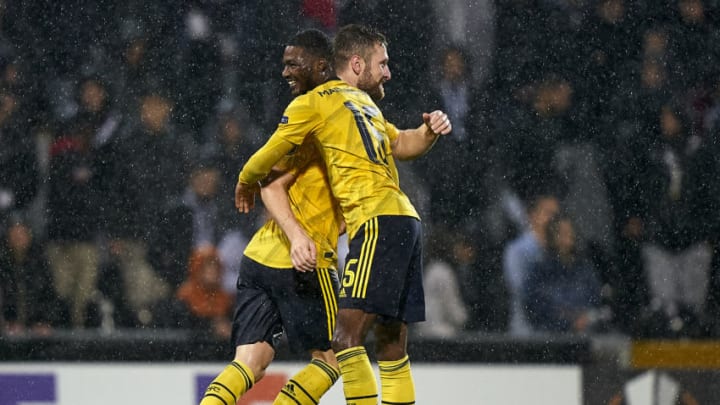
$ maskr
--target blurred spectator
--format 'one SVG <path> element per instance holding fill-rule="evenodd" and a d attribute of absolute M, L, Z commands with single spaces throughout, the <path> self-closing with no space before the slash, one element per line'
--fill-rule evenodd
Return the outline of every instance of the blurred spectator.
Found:
<path fill-rule="evenodd" d="M 20 215 L 12 215 L 6 230 L 0 243 L 0 309 L 0 322 L 2 334 L 20 334 L 29 333 L 43 335 L 49 335 L 55 327 L 67 327 L 68 317 L 67 310 L 56 294 L 52 284 L 47 281 L 52 279 L 43 245 L 35 237 L 27 222 Z"/>
<path fill-rule="evenodd" d="M 494 38 L 493 26 L 494 14 L 494 2 L 490 0 L 446 1 L 432 0 L 431 3 L 437 24 L 437 31 L 433 39 L 433 48 L 442 54 L 448 45 L 453 44 L 467 50 L 467 64 L 474 67 L 470 73 L 470 78 L 476 87 L 480 87 L 488 76 Z M 436 76 L 435 69 L 431 66 L 430 71 Z"/>
<path fill-rule="evenodd" d="M 468 319 L 469 312 L 463 298 L 462 280 L 459 267 L 472 263 L 474 259 L 471 245 L 464 235 L 455 233 L 438 227 L 434 229 L 432 242 L 427 245 L 431 248 L 429 263 L 424 267 L 423 281 L 425 290 L 426 308 L 426 321 L 417 325 L 418 332 L 427 337 L 453 337 L 463 330 Z"/>
<path fill-rule="evenodd" d="M 526 311 L 527 300 L 526 293 L 526 283 L 537 263 L 541 261 L 545 254 L 547 242 L 547 228 L 549 223 L 559 212 L 559 199 L 551 194 L 539 194 L 527 202 L 527 209 L 528 227 L 520 236 L 508 242 L 503 253 L 503 270 L 504 280 L 509 293 L 510 307 L 510 315 L 508 330 L 510 334 L 518 336 L 526 336 L 532 332 L 531 325 L 528 321 Z"/>
<path fill-rule="evenodd" d="M 502 137 L 500 157 L 505 166 L 506 175 L 512 188 L 524 199 L 535 194 L 540 190 L 550 189 L 562 194 L 560 178 L 554 166 L 555 151 L 560 143 L 575 138 L 578 134 L 577 107 L 574 102 L 574 87 L 570 81 L 554 73 L 548 73 L 540 79 L 514 90 L 513 98 L 517 101 L 510 107 L 514 110 L 504 112 L 495 119 L 510 121 L 498 128 Z"/>
<path fill-rule="evenodd" d="M 164 219 L 157 224 L 158 228 L 156 232 L 160 237 L 154 240 L 150 248 L 150 255 L 152 263 L 173 289 L 177 289 L 185 278 L 185 273 L 177 271 L 178 265 L 187 261 L 192 251 L 203 246 L 217 246 L 223 235 L 219 215 L 218 193 L 220 171 L 211 159 L 195 163 L 195 167 L 191 170 L 188 183 L 183 194 L 174 201 L 168 203 L 160 216 Z"/>
<path fill-rule="evenodd" d="M 140 325 L 140 312 L 145 306 L 137 303 L 143 299 L 137 297 L 145 290 L 153 292 L 157 284 L 153 284 L 143 245 L 137 241 L 137 230 L 133 217 L 139 198 L 129 175 L 127 150 L 124 150 L 123 126 L 130 125 L 117 107 L 117 101 L 109 94 L 119 90 L 110 88 L 95 78 L 90 78 L 80 84 L 82 95 L 87 101 L 79 103 L 87 105 L 79 115 L 91 125 L 93 130 L 94 164 L 96 175 L 93 186 L 97 192 L 98 205 L 100 209 L 98 221 L 99 239 L 102 250 L 98 288 L 108 302 L 112 304 L 114 321 L 119 327 Z"/>
<path fill-rule="evenodd" d="M 237 180 L 237 175 L 246 161 L 259 146 L 261 137 L 260 130 L 250 117 L 247 108 L 241 103 L 226 105 L 227 110 L 221 110 L 205 129 L 207 142 L 203 147 L 203 154 L 213 157 L 219 170 L 219 181 L 217 193 L 218 222 L 221 239 L 218 245 L 220 256 L 226 271 L 224 285 L 227 290 L 234 293 L 239 269 L 240 259 L 250 236 L 253 235 L 258 225 L 263 223 L 263 210 L 255 210 L 248 214 L 240 215 L 234 205 L 234 191 Z"/>
<path fill-rule="evenodd" d="M 594 262 L 600 262 L 608 259 L 614 247 L 614 235 L 612 231 L 613 219 L 606 181 L 603 176 L 602 165 L 603 155 L 595 144 L 586 141 L 570 140 L 561 143 L 556 147 L 554 159 L 555 170 L 562 182 L 563 195 L 561 201 L 564 211 L 572 220 L 578 243 L 586 248 L 589 258 Z"/>
<path fill-rule="evenodd" d="M 641 48 L 640 32 L 644 26 L 638 23 L 638 12 L 636 4 L 626 0 L 600 0 L 590 6 L 590 11 L 585 28 L 579 31 L 578 42 L 586 45 L 581 49 L 583 58 L 576 67 L 576 87 L 583 103 L 587 104 L 585 111 L 588 115 L 588 126 L 593 129 L 587 134 L 600 144 L 606 144 L 605 131 L 613 131 L 623 106 L 617 104 L 619 99 L 624 96 Z"/>
<path fill-rule="evenodd" d="M 25 209 L 36 196 L 39 190 L 40 179 L 34 139 L 31 135 L 31 130 L 24 120 L 19 116 L 20 102 L 12 92 L 0 88 L 0 225 L 6 216 L 12 211 Z"/>
<path fill-rule="evenodd" d="M 636 40 L 637 55 L 629 53 L 618 61 L 629 66 L 608 79 L 611 101 L 607 103 L 608 120 L 599 130 L 598 135 L 612 134 L 606 142 L 596 141 L 603 149 L 604 162 L 601 162 L 608 189 L 608 198 L 612 207 L 614 247 L 610 253 L 611 262 L 602 267 L 598 266 L 610 291 L 616 327 L 629 334 L 638 334 L 640 322 L 648 303 L 648 287 L 643 269 L 641 250 L 645 237 L 645 225 L 641 219 L 647 211 L 648 201 L 633 183 L 646 181 L 650 163 L 645 157 L 653 142 L 648 136 L 647 127 L 656 121 L 656 111 L 663 100 L 673 91 L 667 70 L 668 62 L 668 27 L 659 21 L 644 17 L 643 22 L 626 33 Z M 647 11 L 638 8 L 633 23 Z M 597 114 L 594 110 L 591 117 Z"/>
<path fill-rule="evenodd" d="M 579 41 L 580 34 L 588 29 L 585 18 L 589 13 L 587 9 L 589 2 L 560 1 L 509 0 L 495 0 L 496 18 L 495 24 L 496 30 L 494 37 L 497 45 L 494 50 L 492 84 L 504 92 L 513 91 L 512 89 L 537 80 L 551 72 L 564 77 L 574 82 L 574 73 L 587 62 L 582 59 L 587 43 Z"/>
<path fill-rule="evenodd" d="M 234 191 L 237 180 L 237 175 L 247 160 L 261 144 L 263 137 L 257 124 L 252 120 L 246 107 L 239 103 L 217 113 L 217 117 L 205 128 L 207 144 L 203 145 L 202 155 L 211 156 L 215 160 L 220 171 L 220 182 L 218 187 L 219 221 L 224 227 L 223 233 L 233 230 L 239 230 L 246 235 L 252 235 L 257 228 L 256 224 L 262 224 L 256 219 L 259 214 L 255 212 L 239 216 L 234 204 Z"/>
<path fill-rule="evenodd" d="M 701 0 L 673 0 L 666 8 L 668 23 L 671 27 L 671 35 L 669 39 L 669 72 L 672 82 L 677 84 L 679 88 L 687 89 L 697 86 L 706 80 L 715 71 L 718 61 L 718 46 L 717 42 L 720 36 L 717 31 L 717 12 L 718 5 L 715 1 Z"/>
<path fill-rule="evenodd" d="M 720 127 L 720 71 L 718 71 L 708 82 L 704 91 L 699 93 L 696 100 L 698 109 L 701 115 L 700 119 L 701 121 L 700 126 L 703 130 L 704 133 L 715 135 Z"/>
<path fill-rule="evenodd" d="M 189 135 L 176 126 L 173 113 L 174 101 L 160 91 L 150 90 L 141 97 L 139 108 L 135 113 L 138 120 L 131 121 L 124 139 L 129 164 L 137 187 L 144 191 L 163 189 L 165 193 L 142 193 L 142 197 L 146 199 L 140 207 L 148 207 L 149 212 L 142 212 L 144 225 L 152 222 L 156 210 L 161 208 L 182 193 L 187 183 L 191 163 L 196 157 L 196 147 Z"/>
<path fill-rule="evenodd" d="M 234 295 L 222 289 L 222 274 L 224 270 L 215 247 L 211 246 L 205 246 L 194 249 L 190 258 L 187 276 L 173 298 L 161 304 L 168 307 L 155 311 L 160 317 L 157 321 L 158 326 L 170 328 L 189 328 L 199 337 L 210 337 L 222 340 L 229 339 L 231 328 L 231 319 L 234 302 Z"/>
<path fill-rule="evenodd" d="M 483 175 L 487 164 L 484 155 L 487 134 L 480 131 L 476 123 L 479 93 L 472 80 L 464 51 L 456 47 L 448 47 L 443 50 L 440 60 L 442 66 L 439 79 L 436 86 L 434 96 L 438 100 L 429 102 L 435 107 L 447 113 L 453 125 L 452 134 L 439 140 L 434 146 L 433 159 L 420 159 L 412 165 L 420 170 L 421 176 L 429 185 L 430 205 L 430 222 L 444 226 L 453 226 L 478 217 L 483 208 L 482 199 L 484 189 L 475 185 Z"/>
<path fill-rule="evenodd" d="M 569 217 L 557 216 L 547 225 L 547 246 L 545 256 L 533 265 L 525 284 L 525 306 L 532 329 L 539 332 L 588 333 L 602 328 L 607 316 L 601 314 L 601 285 L 592 263 L 586 259 L 577 243 L 573 224 Z"/>
<path fill-rule="evenodd" d="M 504 274 L 504 252 L 509 242 L 525 231 L 527 224 L 527 214 L 525 204 L 507 184 L 499 172 L 497 162 L 486 173 L 487 179 L 481 184 L 487 196 L 488 202 L 479 221 L 470 227 L 475 229 L 470 231 L 477 252 L 476 271 L 467 274 L 473 276 L 465 281 L 473 292 L 468 298 L 468 303 L 473 313 L 471 319 L 483 320 L 484 324 L 472 325 L 471 321 L 467 327 L 472 330 L 478 328 L 491 332 L 507 332 L 509 324 L 511 307 L 510 293 Z"/>
<path fill-rule="evenodd" d="M 8 44 L 4 44 L 2 38 L 1 39 L 2 33 L 0 30 L 0 88 L 11 91 L 16 91 L 21 89 L 21 85 L 25 84 L 21 82 L 21 70 L 18 62 Z"/>
<path fill-rule="evenodd" d="M 168 247 L 172 239 L 179 236 L 174 229 L 162 228 L 165 233 L 160 232 L 160 225 L 169 219 L 163 215 L 171 204 L 178 199 L 185 186 L 190 165 L 195 156 L 194 143 L 172 125 L 172 104 L 170 100 L 155 91 L 148 91 L 142 98 L 135 118 L 129 118 L 125 123 L 123 129 L 98 151 L 97 165 L 101 173 L 96 184 L 103 209 L 101 225 L 103 234 L 108 242 L 110 262 L 122 275 L 125 303 L 134 315 L 135 321 L 145 325 L 153 320 L 149 308 L 157 301 L 167 296 L 171 290 L 167 276 L 173 279 L 181 274 L 188 257 L 183 257 L 169 268 L 159 267 L 162 258 L 156 256 L 156 246 Z"/>
<path fill-rule="evenodd" d="M 209 2 L 193 1 L 187 3 L 181 12 L 183 27 L 181 38 L 180 58 L 181 62 L 178 67 L 177 110 L 178 123 L 191 132 L 197 143 L 203 143 L 201 130 L 208 120 L 219 101 L 222 94 L 221 68 L 222 64 L 221 57 L 220 43 L 216 30 L 217 23 L 213 18 L 213 4 Z"/>
<path fill-rule="evenodd" d="M 302 15 L 311 22 L 318 26 L 317 28 L 327 31 L 335 30 L 337 24 L 335 0 L 303 0 L 301 9 L 302 11 Z"/>
<path fill-rule="evenodd" d="M 223 288 L 229 292 L 234 293 L 237 288 L 236 286 L 240 270 L 240 260 L 249 240 L 247 236 L 239 230 L 235 230 L 226 233 L 218 246 L 218 252 L 223 266 L 225 270 L 223 274 Z"/>
<path fill-rule="evenodd" d="M 246 105 L 254 123 L 268 136 L 274 131 L 282 115 L 283 108 L 290 100 L 290 96 L 286 89 L 287 84 L 277 73 L 277 68 L 281 62 L 284 48 L 281 44 L 288 38 L 295 34 L 298 29 L 309 22 L 301 13 L 302 2 L 296 1 L 292 2 L 273 0 L 267 2 L 232 2 L 236 17 L 233 23 L 236 41 L 239 47 L 237 62 L 233 68 L 238 76 L 237 100 Z M 282 24 L 274 23 L 283 20 Z"/>
<path fill-rule="evenodd" d="M 123 30 L 120 38 L 126 41 L 125 45 L 139 38 L 144 42 L 138 63 L 135 67 L 148 79 L 141 88 L 141 96 L 145 94 L 149 86 L 156 88 L 162 88 L 173 96 L 176 85 L 185 85 L 177 82 L 181 51 L 179 52 L 183 26 L 180 19 L 182 14 L 185 1 L 177 2 L 149 2 L 142 0 L 128 0 L 121 5 L 115 16 Z"/>
<path fill-rule="evenodd" d="M 673 64 L 669 50 L 669 46 L 673 33 L 666 25 L 659 24 L 650 27 L 644 31 L 642 39 L 642 51 L 636 82 L 632 88 L 638 89 L 636 93 L 629 96 L 638 103 L 632 108 L 635 113 L 645 117 L 654 117 L 655 111 L 660 104 L 678 88 L 677 83 L 671 80 L 671 69 Z"/>
<path fill-rule="evenodd" d="M 97 243 L 97 232 L 99 208 L 97 197 L 97 190 L 93 187 L 96 174 L 93 165 L 93 156 L 90 147 L 92 132 L 87 123 L 75 122 L 67 128 L 62 130 L 51 146 L 48 184 L 47 213 L 48 255 L 53 275 L 53 284 L 58 294 L 70 307 L 71 323 L 74 328 L 85 327 L 89 321 L 90 307 L 96 296 L 99 260 L 99 251 Z"/>
<path fill-rule="evenodd" d="M 708 289 L 710 267 L 713 255 L 713 241 L 717 239 L 718 226 L 717 213 L 719 189 L 715 147 L 695 133 L 685 105 L 680 98 L 674 98 L 657 110 L 656 124 L 648 130 L 656 137 L 643 158 L 647 160 L 647 171 L 630 180 L 628 187 L 639 186 L 646 208 L 638 219 L 647 235 L 642 248 L 643 265 L 650 292 L 651 310 L 664 315 L 669 320 L 658 333 L 676 333 L 684 326 L 682 333 L 698 333 L 693 331 L 704 316 L 704 310 Z M 681 316 L 689 316 L 696 325 L 688 325 L 672 320 Z"/>
<path fill-rule="evenodd" d="M 156 80 L 151 68 L 150 63 L 146 60 L 153 55 L 148 55 L 148 42 L 147 38 L 139 33 L 135 33 L 120 45 L 120 54 L 117 58 L 115 70 L 113 73 L 113 87 L 112 92 L 116 95 L 118 103 L 117 105 L 124 115 L 132 114 L 138 109 L 140 98 L 152 84 Z"/>
<path fill-rule="evenodd" d="M 613 287 L 614 299 L 619 308 L 625 308 L 637 298 L 634 294 L 643 292 L 642 288 L 626 288 L 624 281 L 630 283 L 638 273 L 633 273 L 633 258 L 617 256 L 618 248 L 632 254 L 635 240 L 620 230 L 627 211 L 636 209 L 629 201 L 633 198 L 622 194 L 624 179 L 639 169 L 634 165 L 636 148 L 642 148 L 640 130 L 646 118 L 646 104 L 657 90 L 641 85 L 640 72 L 643 65 L 643 34 L 647 26 L 653 24 L 642 19 L 640 3 L 623 0 L 602 0 L 590 5 L 592 12 L 589 17 L 587 30 L 583 30 L 579 39 L 587 45 L 587 51 L 577 73 L 575 99 L 578 105 L 577 132 L 559 146 L 555 156 L 557 168 L 567 187 L 567 195 L 563 200 L 563 205 L 575 224 L 578 241 L 589 249 L 587 253 L 598 270 L 602 282 Z M 619 311 L 621 317 L 631 316 L 629 311 Z M 659 87 L 664 87 L 663 81 L 657 81 Z"/>
<path fill-rule="evenodd" d="M 114 104 L 114 98 L 110 93 L 110 89 L 104 80 L 98 76 L 90 76 L 81 80 L 78 87 L 78 111 L 76 120 L 88 125 L 92 130 L 91 141 L 92 147 L 96 149 L 100 147 L 110 140 L 117 132 L 122 122 L 122 116 Z"/>
<path fill-rule="evenodd" d="M 191 172 L 188 186 L 182 196 L 182 203 L 192 214 L 193 221 L 192 244 L 195 247 L 206 245 L 216 245 L 222 236 L 218 213 L 218 191 L 220 180 L 220 172 L 216 164 L 211 160 L 197 162 Z"/>
<path fill-rule="evenodd" d="M 641 333 L 642 326 L 640 320 L 644 314 L 644 308 L 648 307 L 649 300 L 646 279 L 644 275 L 641 251 L 644 235 L 642 221 L 637 217 L 632 217 L 623 224 L 623 228 L 618 231 L 617 243 L 610 269 L 612 273 L 608 285 L 610 289 L 612 311 L 614 315 L 614 326 L 620 331 L 635 336 Z M 623 223 L 620 219 L 617 223 Z"/>
<path fill-rule="evenodd" d="M 468 64 L 468 60 L 465 53 L 461 48 L 455 47 L 448 47 L 443 50 L 440 57 L 442 67 L 440 79 L 438 83 L 439 96 L 442 108 L 446 112 L 453 123 L 453 137 L 458 141 L 464 141 L 472 134 L 468 134 L 467 128 L 471 106 L 472 98 L 474 90 L 470 74 L 470 70 Z"/>

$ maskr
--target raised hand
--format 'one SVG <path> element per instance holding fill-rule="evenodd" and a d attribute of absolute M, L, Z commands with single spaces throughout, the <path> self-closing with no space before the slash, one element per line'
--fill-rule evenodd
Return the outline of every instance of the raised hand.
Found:
<path fill-rule="evenodd" d="M 446 113 L 439 110 L 436 110 L 430 113 L 423 113 L 423 121 L 432 132 L 437 135 L 446 135 L 452 131 L 452 125 Z"/>

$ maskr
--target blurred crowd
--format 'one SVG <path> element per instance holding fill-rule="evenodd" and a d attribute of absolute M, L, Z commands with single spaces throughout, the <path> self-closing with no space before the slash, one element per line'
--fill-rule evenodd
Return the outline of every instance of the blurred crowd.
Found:
<path fill-rule="evenodd" d="M 280 76 L 283 42 L 302 28 L 318 28 L 331 35 L 337 27 L 353 21 L 373 25 L 386 34 L 393 75 L 380 106 L 388 119 L 401 127 L 417 126 L 423 112 L 442 108 L 453 121 L 453 132 L 417 161 L 400 164 L 401 185 L 419 209 L 425 225 L 427 322 L 412 329 L 419 335 L 451 338 L 466 333 L 505 333 L 515 336 L 618 333 L 646 337 L 719 337 L 720 260 L 720 176 L 716 151 L 720 125 L 720 4 L 711 0 L 632 1 L 626 0 L 415 0 L 407 2 L 328 0 L 233 2 L 226 0 L 12 2 L 0 0 L 0 327 L 3 334 L 51 334 L 58 329 L 180 328 L 225 339 L 228 335 L 239 260 L 247 240 L 265 219 L 262 207 L 249 216 L 236 213 L 232 195 L 239 168 L 273 130 L 291 96 Z"/>

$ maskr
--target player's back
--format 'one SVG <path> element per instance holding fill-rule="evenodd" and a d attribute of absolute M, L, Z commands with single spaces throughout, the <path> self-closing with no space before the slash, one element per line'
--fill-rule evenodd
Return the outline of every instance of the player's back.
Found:
<path fill-rule="evenodd" d="M 339 235 L 339 225 L 342 220 L 340 210 L 330 191 L 325 167 L 314 144 L 308 139 L 296 152 L 277 165 L 285 170 L 293 173 L 295 179 L 288 191 L 290 206 L 297 220 L 316 245 L 318 254 L 317 268 L 337 268 L 337 243 Z M 248 244 L 244 254 L 257 262 L 273 268 L 293 268 L 290 256 L 290 241 L 275 220 L 270 219 L 259 229 Z"/>
<path fill-rule="evenodd" d="M 318 268 L 335 267 L 337 262 L 337 246 L 339 235 L 339 225 L 342 220 L 342 215 L 340 209 L 331 192 L 326 169 L 315 145 L 309 141 L 302 145 L 302 158 L 306 163 L 302 164 L 302 168 L 296 174 L 296 179 L 288 191 L 291 207 L 295 216 L 311 238 L 316 243 L 318 255 Z"/>
<path fill-rule="evenodd" d="M 351 238 L 357 229 L 370 218 L 381 215 L 399 215 L 419 217 L 409 199 L 400 189 L 397 173 L 392 156 L 391 143 L 398 136 L 397 129 L 386 121 L 379 109 L 366 93 L 339 80 L 332 80 L 293 100 L 287 111 L 288 124 L 281 124 L 279 131 L 283 132 L 283 125 L 292 125 L 294 120 L 306 123 L 310 132 L 318 144 L 319 150 L 328 169 L 328 175 L 333 192 L 340 205 L 347 224 L 348 233 Z M 288 128 L 285 134 L 297 134 L 301 132 Z M 286 136 L 292 142 L 298 144 L 301 140 Z"/>

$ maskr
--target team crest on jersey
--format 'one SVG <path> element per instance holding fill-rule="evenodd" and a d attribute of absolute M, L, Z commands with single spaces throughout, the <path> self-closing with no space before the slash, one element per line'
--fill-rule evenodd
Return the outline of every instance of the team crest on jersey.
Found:
<path fill-rule="evenodd" d="M 288 117 L 286 116 L 282 116 L 280 122 L 282 124 L 287 124 L 289 121 Z"/>

